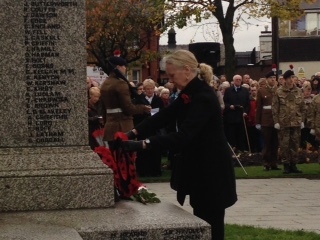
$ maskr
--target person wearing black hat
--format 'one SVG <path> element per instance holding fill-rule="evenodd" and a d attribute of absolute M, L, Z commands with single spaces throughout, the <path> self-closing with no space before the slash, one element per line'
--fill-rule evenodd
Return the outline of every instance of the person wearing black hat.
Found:
<path fill-rule="evenodd" d="M 281 162 L 283 163 L 284 169 L 284 174 L 297 173 L 303 172 L 299 170 L 296 165 L 297 161 L 297 155 L 299 147 L 301 133 L 301 129 L 304 128 L 303 117 L 305 113 L 305 105 L 302 91 L 294 84 L 293 80 L 295 75 L 291 67 L 291 70 L 286 71 L 283 76 L 285 80 L 285 84 L 281 87 L 277 89 L 272 102 L 272 109 L 273 119 L 275 123 L 274 126 L 278 131 L 278 137 L 279 141 Z"/>
<path fill-rule="evenodd" d="M 121 57 L 116 55 L 109 58 L 113 68 L 107 79 L 101 86 L 101 97 L 100 97 L 103 108 L 104 109 L 103 118 L 106 122 L 104 128 L 105 129 L 104 136 L 104 141 L 107 141 L 109 143 L 109 147 L 112 148 L 115 133 L 121 131 L 126 132 L 130 130 L 134 127 L 133 120 L 133 115 L 136 114 L 150 113 L 152 107 L 142 104 L 136 105 L 132 104 L 130 91 L 128 83 L 124 80 L 117 76 L 116 71 L 120 71 L 125 76 L 127 61 Z"/>
<path fill-rule="evenodd" d="M 272 100 L 274 95 L 277 88 L 276 75 L 276 71 L 271 71 L 266 74 L 266 85 L 258 90 L 257 96 L 257 100 L 256 105 L 257 105 L 256 112 L 256 128 L 261 130 L 264 145 L 263 143 L 262 157 L 264 164 L 264 171 L 275 170 L 280 170 L 277 165 L 278 155 L 278 135 L 277 131 L 274 127 L 274 124 L 272 112 Z"/>

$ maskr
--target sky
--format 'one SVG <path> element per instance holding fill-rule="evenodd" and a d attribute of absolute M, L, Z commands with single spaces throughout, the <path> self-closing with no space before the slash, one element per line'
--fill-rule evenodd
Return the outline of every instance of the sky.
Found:
<path fill-rule="evenodd" d="M 239 23 L 240 25 L 236 30 L 234 34 L 234 40 L 235 38 L 234 46 L 237 51 L 251 51 L 255 46 L 257 51 L 259 50 L 259 36 L 261 35 L 261 31 L 265 31 L 265 26 L 268 26 L 268 31 L 271 31 L 271 19 L 266 18 L 256 19 L 248 19 L 244 16 L 245 21 L 249 24 L 247 24 L 243 21 Z M 222 43 L 222 36 L 219 28 L 215 19 L 212 19 L 207 21 L 202 24 L 196 24 L 190 25 L 182 29 L 175 28 L 176 34 L 176 39 L 177 45 L 184 44 L 189 44 L 191 41 L 196 42 L 218 42 Z M 168 42 L 168 36 L 167 32 L 162 34 L 160 40 L 160 44 L 165 46 Z"/>

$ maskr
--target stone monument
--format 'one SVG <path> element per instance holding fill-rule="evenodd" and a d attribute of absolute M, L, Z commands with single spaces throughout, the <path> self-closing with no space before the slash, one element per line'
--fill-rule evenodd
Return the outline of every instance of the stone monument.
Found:
<path fill-rule="evenodd" d="M 100 159 L 88 146 L 87 111 L 86 73 L 85 10 L 85 0 L 56 1 L 24 0 L 12 1 L 0 0 L 1 21 L 0 34 L 1 45 L 0 52 L 0 73 L 1 95 L 0 114 L 1 118 L 0 127 L 0 211 L 33 210 L 64 209 L 102 207 L 108 207 L 114 205 L 113 192 L 113 180 L 112 171 L 103 164 Z"/>
<path fill-rule="evenodd" d="M 86 51 L 85 0 L 0 0 L 0 82 L 1 92 L 0 117 L 0 240 L 26 239 L 41 240 L 98 240 L 105 239 L 120 240 L 177 239 L 204 240 L 211 239 L 209 225 L 191 214 L 172 204 L 164 203 L 146 205 L 131 201 L 122 201 L 114 204 L 114 192 L 113 173 L 88 146 L 86 71 Z"/>

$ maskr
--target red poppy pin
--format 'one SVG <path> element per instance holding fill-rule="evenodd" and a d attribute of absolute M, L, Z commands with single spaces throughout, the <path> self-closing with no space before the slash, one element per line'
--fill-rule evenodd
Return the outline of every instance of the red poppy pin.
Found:
<path fill-rule="evenodd" d="M 182 94 L 181 97 L 183 100 L 184 104 L 187 104 L 191 102 L 191 101 L 190 97 L 186 94 Z"/>

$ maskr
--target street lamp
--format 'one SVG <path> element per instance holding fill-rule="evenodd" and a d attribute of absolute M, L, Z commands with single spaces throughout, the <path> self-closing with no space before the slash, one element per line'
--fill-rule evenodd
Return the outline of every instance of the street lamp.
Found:
<path fill-rule="evenodd" d="M 278 17 L 272 17 L 272 63 L 279 67 L 279 28 Z M 278 79 L 278 72 L 277 70 L 276 79 L 277 81 Z"/>

